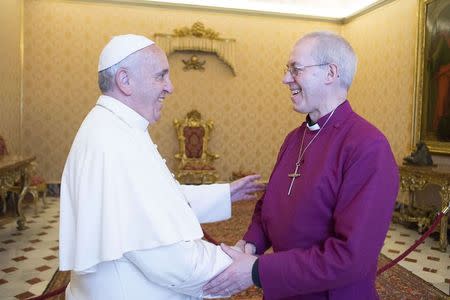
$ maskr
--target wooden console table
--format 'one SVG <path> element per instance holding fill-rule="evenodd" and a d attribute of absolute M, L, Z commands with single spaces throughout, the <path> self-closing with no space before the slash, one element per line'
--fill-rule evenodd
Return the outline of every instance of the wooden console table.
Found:
<path fill-rule="evenodd" d="M 16 205 L 15 210 L 18 217 L 17 222 L 17 229 L 21 230 L 25 229 L 25 225 L 26 219 L 22 211 L 22 202 L 28 190 L 30 181 L 30 176 L 29 172 L 31 167 L 31 163 L 36 159 L 32 156 L 27 157 L 14 155 L 0 156 L 0 196 L 3 200 L 3 204 L 5 201 L 7 192 L 14 186 L 20 185 L 20 192 L 18 201 L 13 203 Z"/>
<path fill-rule="evenodd" d="M 396 218 L 401 221 L 417 222 L 419 226 L 419 229 L 430 226 L 434 220 L 438 211 L 437 209 L 428 211 L 418 210 L 414 208 L 415 191 L 422 190 L 429 184 L 433 184 L 439 186 L 440 200 L 440 210 L 441 210 L 449 206 L 450 194 L 450 166 L 423 167 L 407 165 L 403 165 L 399 167 L 400 173 L 400 187 L 402 191 L 410 192 L 410 202 L 407 211 L 403 209 L 398 213 L 394 215 L 394 219 Z M 440 221 L 440 250 L 445 252 L 447 248 L 447 239 L 448 217 L 446 214 Z"/>

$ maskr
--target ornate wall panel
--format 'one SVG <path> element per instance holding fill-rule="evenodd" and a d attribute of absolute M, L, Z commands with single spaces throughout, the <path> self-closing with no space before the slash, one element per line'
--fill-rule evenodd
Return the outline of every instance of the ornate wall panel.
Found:
<path fill-rule="evenodd" d="M 240 168 L 260 172 L 267 178 L 275 161 L 277 152 L 286 134 L 303 120 L 303 116 L 292 111 L 288 89 L 281 82 L 283 69 L 292 46 L 299 36 L 309 31 L 320 29 L 340 31 L 339 24 L 274 17 L 143 6 L 70 1 L 28 0 L 25 4 L 25 93 L 24 151 L 37 154 L 41 172 L 50 180 L 59 180 L 66 157 L 77 129 L 87 113 L 95 103 L 98 96 L 96 67 L 99 53 L 111 36 L 131 32 L 150 36 L 158 32 L 170 32 L 174 29 L 199 21 L 219 32 L 225 37 L 236 38 L 236 64 L 239 71 L 237 77 L 233 76 L 226 65 L 213 54 L 199 54 L 199 59 L 207 61 L 205 72 L 183 71 L 182 59 L 189 59 L 192 53 L 176 52 L 169 57 L 172 79 L 176 91 L 166 99 L 162 119 L 149 130 L 163 156 L 167 158 L 169 167 L 175 168 L 174 155 L 177 151 L 177 141 L 172 123 L 174 118 L 182 119 L 188 111 L 194 108 L 198 109 L 204 118 L 214 120 L 215 126 L 209 149 L 222 157 L 215 162 L 221 180 L 225 179 Z"/>
<path fill-rule="evenodd" d="M 359 61 L 357 73 L 352 87 L 350 91 L 349 97 L 354 109 L 378 127 L 387 137 L 392 147 L 397 160 L 401 162 L 403 157 L 410 152 L 412 133 L 412 118 L 414 98 L 414 72 L 417 20 L 417 1 L 405 0 L 398 0 L 353 20 L 343 26 L 343 34 L 353 46 L 358 56 Z"/>
<path fill-rule="evenodd" d="M 359 67 L 349 98 L 355 110 L 379 127 L 388 137 L 398 161 L 410 151 L 412 109 L 413 103 L 414 61 L 417 20 L 417 2 L 409 0 L 398 0 L 352 20 L 345 25 L 323 22 L 277 17 L 138 5 L 114 4 L 77 1 L 27 0 L 24 8 L 25 22 L 24 124 L 23 129 L 25 154 L 37 154 L 40 170 L 50 181 L 58 181 L 73 138 L 82 120 L 94 104 L 99 94 L 96 82 L 96 67 L 99 53 L 111 36 L 131 32 L 150 36 L 159 32 L 167 32 L 200 21 L 227 37 L 236 38 L 236 65 L 239 71 L 235 78 L 226 65 L 213 54 L 196 53 L 201 61 L 206 60 L 205 72 L 183 71 L 182 59 L 188 60 L 193 52 L 176 52 L 170 55 L 171 75 L 176 91 L 166 99 L 162 118 L 150 131 L 161 152 L 167 159 L 169 167 L 175 168 L 174 155 L 177 151 L 177 143 L 172 123 L 174 118 L 181 119 L 190 109 L 198 109 L 206 119 L 214 119 L 215 127 L 209 149 L 222 157 L 214 163 L 222 180 L 228 178 L 232 172 L 241 169 L 260 172 L 267 178 L 274 163 L 279 147 L 287 133 L 304 119 L 292 110 L 288 89 L 281 83 L 283 69 L 293 44 L 302 34 L 315 30 L 328 30 L 341 31 L 352 43 L 359 57 Z M 8 127 L 16 122 L 10 119 Z"/>
<path fill-rule="evenodd" d="M 20 79 L 21 75 L 20 60 L 20 35 L 21 21 L 20 17 L 21 9 L 21 0 L 3 0 L 1 4 L 0 15 L 0 38 L 2 46 L 0 48 L 0 133 L 5 139 L 8 145 L 9 152 L 17 154 L 20 150 Z"/>

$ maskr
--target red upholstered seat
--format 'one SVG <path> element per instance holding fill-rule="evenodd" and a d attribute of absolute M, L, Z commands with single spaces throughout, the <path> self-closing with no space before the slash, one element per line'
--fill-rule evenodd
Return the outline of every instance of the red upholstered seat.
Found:
<path fill-rule="evenodd" d="M 179 143 L 179 152 L 174 156 L 181 161 L 178 166 L 177 178 L 181 183 L 190 184 L 195 184 L 212 183 L 216 181 L 218 176 L 212 162 L 220 156 L 209 153 L 207 148 L 211 130 L 213 129 L 213 121 L 205 121 L 201 119 L 201 115 L 197 110 L 193 110 L 188 113 L 183 121 L 174 120 L 174 126 L 175 126 Z"/>
<path fill-rule="evenodd" d="M 190 158 L 197 158 L 197 159 L 201 158 L 201 157 L 203 150 L 203 141 L 205 134 L 205 129 L 202 127 L 185 127 L 183 130 L 183 134 L 185 138 L 185 152 L 187 157 Z"/>

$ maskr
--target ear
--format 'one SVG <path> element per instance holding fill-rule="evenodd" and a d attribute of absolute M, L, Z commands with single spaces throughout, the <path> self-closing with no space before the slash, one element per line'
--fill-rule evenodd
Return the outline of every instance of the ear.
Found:
<path fill-rule="evenodd" d="M 332 63 L 328 65 L 328 71 L 326 75 L 326 83 L 331 83 L 339 79 L 340 75 L 338 73 L 338 68 L 336 64 Z"/>
<path fill-rule="evenodd" d="M 128 71 L 125 69 L 120 69 L 116 72 L 115 79 L 114 77 L 116 85 L 121 92 L 128 96 L 130 96 L 132 92 L 129 75 Z"/>

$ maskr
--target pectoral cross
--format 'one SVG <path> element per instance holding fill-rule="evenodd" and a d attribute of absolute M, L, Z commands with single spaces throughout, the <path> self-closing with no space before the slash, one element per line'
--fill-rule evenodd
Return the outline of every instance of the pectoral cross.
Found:
<path fill-rule="evenodd" d="M 295 179 L 301 175 L 302 174 L 298 173 L 298 169 L 300 165 L 299 163 L 296 163 L 296 167 L 294 173 L 288 174 L 288 177 L 292 178 L 288 192 L 288 195 L 290 195 L 293 185 Z"/>

